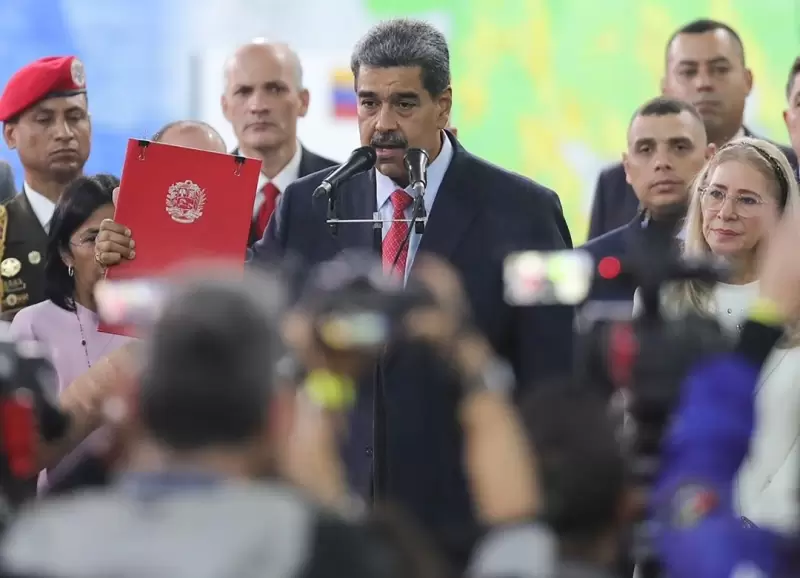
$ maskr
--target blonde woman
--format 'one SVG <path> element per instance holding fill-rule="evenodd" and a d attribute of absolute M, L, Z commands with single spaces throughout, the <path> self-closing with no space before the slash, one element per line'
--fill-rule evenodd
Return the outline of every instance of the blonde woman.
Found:
<path fill-rule="evenodd" d="M 695 282 L 678 283 L 668 288 L 663 297 L 665 312 L 677 315 L 690 312 L 716 318 L 725 331 L 736 334 L 744 320 L 749 305 L 758 295 L 758 261 L 770 233 L 785 212 L 798 210 L 800 199 L 796 178 L 785 156 L 776 146 L 766 141 L 742 137 L 722 146 L 707 163 L 695 180 L 683 233 L 683 255 L 688 258 L 716 258 L 730 265 L 732 274 L 728 282 L 712 285 Z M 798 474 L 800 470 L 800 342 L 796 328 L 789 327 L 785 341 L 771 355 L 761 374 L 756 401 L 756 424 L 748 457 L 740 469 L 735 490 L 740 514 L 757 525 L 787 532 L 796 526 Z"/>

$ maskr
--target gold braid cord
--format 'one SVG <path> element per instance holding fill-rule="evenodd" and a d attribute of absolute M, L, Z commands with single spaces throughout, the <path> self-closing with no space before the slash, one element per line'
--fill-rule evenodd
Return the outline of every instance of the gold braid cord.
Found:
<path fill-rule="evenodd" d="M 8 224 L 8 213 L 6 208 L 4 205 L 0 205 L 0 262 L 3 262 L 6 245 L 6 239 Z M 0 311 L 2 311 L 5 298 L 4 291 L 4 287 L 2 282 L 0 279 Z"/>

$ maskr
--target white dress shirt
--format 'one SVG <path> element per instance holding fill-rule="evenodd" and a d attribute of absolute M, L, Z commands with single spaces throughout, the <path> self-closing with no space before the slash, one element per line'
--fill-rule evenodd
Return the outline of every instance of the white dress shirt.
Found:
<path fill-rule="evenodd" d="M 55 204 L 48 198 L 32 189 L 27 183 L 24 183 L 24 192 L 26 195 L 33 211 L 45 232 L 49 232 L 49 227 L 55 208 Z"/>
<path fill-rule="evenodd" d="M 285 191 L 287 187 L 299 178 L 299 173 L 302 156 L 302 147 L 298 141 L 296 151 L 293 157 L 273 179 L 268 178 L 263 172 L 259 173 L 256 196 L 253 209 L 253 220 L 257 217 L 259 211 L 264 201 L 264 195 L 261 191 L 265 185 L 271 182 L 275 185 L 281 194 Z M 276 211 L 277 209 L 277 203 L 281 195 L 276 200 Z"/>
<path fill-rule="evenodd" d="M 442 133 L 443 144 L 440 153 L 429 165 L 427 169 L 427 184 L 424 199 L 424 205 L 428 216 L 430 216 L 433 204 L 442 181 L 453 157 L 453 147 L 448 137 Z M 402 187 L 386 176 L 376 170 L 376 208 L 383 222 L 382 233 L 384 239 L 393 223 L 390 222 L 393 217 L 394 210 L 390 195 L 397 189 L 404 189 L 412 197 L 416 196 L 411 187 Z M 407 279 L 418 247 L 422 236 L 416 232 L 412 232 L 409 242 L 405 273 Z M 412 217 L 412 208 L 408 207 L 405 212 L 407 220 Z"/>

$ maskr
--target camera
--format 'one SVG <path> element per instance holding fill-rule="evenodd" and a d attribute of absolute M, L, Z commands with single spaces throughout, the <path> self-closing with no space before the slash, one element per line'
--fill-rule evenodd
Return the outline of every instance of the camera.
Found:
<path fill-rule="evenodd" d="M 724 278 L 725 270 L 709 262 L 692 262 L 681 259 L 669 251 L 643 250 L 621 258 L 609 257 L 596 263 L 588 253 L 577 251 L 547 253 L 527 252 L 509 255 L 504 264 L 506 297 L 510 304 L 519 306 L 568 304 L 582 306 L 583 315 L 577 324 L 578 338 L 575 368 L 579 382 L 597 387 L 622 414 L 621 441 L 635 484 L 645 488 L 651 486 L 659 470 L 661 441 L 679 397 L 683 380 L 697 362 L 714 354 L 732 350 L 734 343 L 722 330 L 715 320 L 692 315 L 668 317 L 661 308 L 661 290 L 670 283 L 691 280 L 712 284 Z M 609 279 L 624 275 L 637 287 L 643 310 L 634 317 L 632 303 L 603 303 L 588 301 L 594 281 L 598 277 Z M 633 553 L 643 577 L 658 575 L 658 567 L 649 547 L 650 526 L 643 522 L 635 531 Z"/>
<path fill-rule="evenodd" d="M 69 426 L 69 417 L 60 410 L 54 399 L 58 386 L 55 370 L 41 346 L 34 342 L 15 342 L 6 340 L 0 342 L 0 452 L 2 459 L 0 466 L 0 488 L 7 516 L 23 503 L 34 496 L 36 489 L 38 444 L 40 439 L 46 442 L 56 441 L 65 435 Z"/>
<path fill-rule="evenodd" d="M 341 252 L 336 258 L 316 266 L 307 279 L 298 305 L 312 317 L 315 336 L 321 345 L 333 351 L 362 350 L 372 350 L 381 348 L 388 342 L 402 334 L 401 324 L 404 317 L 413 307 L 432 303 L 432 298 L 425 289 L 411 281 L 404 286 L 402 280 L 385 274 L 381 263 L 372 252 L 354 250 Z"/>

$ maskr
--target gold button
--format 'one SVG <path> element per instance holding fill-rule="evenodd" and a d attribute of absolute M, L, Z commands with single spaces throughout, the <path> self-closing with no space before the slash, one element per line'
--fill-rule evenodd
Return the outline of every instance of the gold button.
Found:
<path fill-rule="evenodd" d="M 10 278 L 16 276 L 20 272 L 21 268 L 21 263 L 18 259 L 14 258 L 8 258 L 3 260 L 0 264 L 0 273 L 3 277 Z"/>

